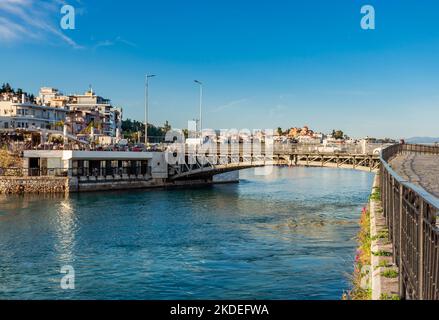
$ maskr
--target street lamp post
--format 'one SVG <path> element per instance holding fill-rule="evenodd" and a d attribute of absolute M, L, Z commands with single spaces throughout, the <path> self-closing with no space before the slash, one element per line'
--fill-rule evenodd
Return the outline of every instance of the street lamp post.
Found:
<path fill-rule="evenodd" d="M 203 84 L 202 82 L 198 80 L 195 80 L 193 81 L 199 85 L 200 92 L 199 90 L 199 125 L 201 144 L 203 139 L 202 134 L 202 107 L 203 89 Z"/>
<path fill-rule="evenodd" d="M 148 127 L 148 105 L 149 91 L 148 93 L 149 87 L 149 79 L 153 77 L 155 77 L 155 75 L 148 75 L 148 73 L 145 77 L 145 147 L 147 146 L 148 142 L 148 135 L 147 131 Z"/>

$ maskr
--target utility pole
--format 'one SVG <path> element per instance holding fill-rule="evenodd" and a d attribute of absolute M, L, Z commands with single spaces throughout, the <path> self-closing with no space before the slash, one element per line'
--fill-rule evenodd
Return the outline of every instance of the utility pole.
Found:
<path fill-rule="evenodd" d="M 199 85 L 199 122 L 200 137 L 200 141 L 202 144 L 202 138 L 203 140 L 202 133 L 202 107 L 203 89 L 203 84 L 202 82 L 198 80 L 195 80 L 193 81 Z"/>
<path fill-rule="evenodd" d="M 155 77 L 155 75 L 150 75 L 146 74 L 145 79 L 145 147 L 147 146 L 148 142 L 148 135 L 147 131 L 148 127 L 148 102 L 149 96 L 149 79 Z"/>

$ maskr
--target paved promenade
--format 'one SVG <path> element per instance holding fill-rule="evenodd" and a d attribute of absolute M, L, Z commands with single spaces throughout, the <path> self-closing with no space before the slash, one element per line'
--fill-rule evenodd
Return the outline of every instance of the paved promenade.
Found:
<path fill-rule="evenodd" d="M 439 198 L 439 156 L 437 155 L 421 154 L 410 153 L 406 154 L 401 154 L 389 162 L 390 164 L 395 171 L 403 178 L 423 188 L 433 195 Z"/>

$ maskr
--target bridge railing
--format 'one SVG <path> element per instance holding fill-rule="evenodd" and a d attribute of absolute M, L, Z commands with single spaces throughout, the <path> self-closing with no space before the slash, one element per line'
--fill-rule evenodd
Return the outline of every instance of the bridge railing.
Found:
<path fill-rule="evenodd" d="M 267 144 L 263 142 L 254 144 L 250 143 L 240 143 L 235 145 L 216 143 L 216 149 L 219 153 L 222 150 L 229 150 L 229 152 L 239 152 L 241 154 L 252 154 L 256 150 L 260 150 L 264 154 L 319 154 L 328 155 L 345 154 L 368 155 L 374 155 L 378 156 L 381 150 L 389 145 L 371 143 L 364 146 L 357 144 L 347 144 L 333 145 L 315 144 L 293 143 L 284 143 L 276 142 L 272 144 Z M 192 147 L 191 150 L 195 151 L 197 149 L 202 148 L 202 146 Z M 185 147 L 189 150 L 188 146 Z"/>
<path fill-rule="evenodd" d="M 380 184 L 382 201 L 384 213 L 389 230 L 389 235 L 393 245 L 395 263 L 399 268 L 399 278 L 400 296 L 404 299 L 439 300 L 439 229 L 438 222 L 439 200 L 423 189 L 401 178 L 389 165 L 389 161 L 400 153 L 413 153 L 439 154 L 439 147 L 421 145 L 399 144 L 384 149 L 381 154 Z"/>
<path fill-rule="evenodd" d="M 300 143 L 296 144 L 286 143 L 274 143 L 274 153 L 305 153 L 309 154 L 313 153 L 318 154 L 341 154 L 378 155 L 382 149 L 386 147 L 387 145 L 379 143 L 369 143 L 364 146 L 360 144 L 345 144 L 335 145 L 313 144 L 306 144 Z"/>

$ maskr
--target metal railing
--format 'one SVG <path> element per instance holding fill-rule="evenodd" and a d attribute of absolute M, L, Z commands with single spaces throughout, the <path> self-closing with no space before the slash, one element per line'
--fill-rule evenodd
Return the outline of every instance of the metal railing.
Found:
<path fill-rule="evenodd" d="M 60 177 L 68 177 L 68 170 L 60 168 L 48 168 L 44 169 L 34 168 L 24 168 L 10 167 L 8 168 L 0 168 L 0 177 L 37 177 L 39 176 L 43 177 L 47 176 Z"/>
<path fill-rule="evenodd" d="M 90 168 L 73 168 L 68 171 L 69 175 L 75 177 L 113 177 L 125 177 L 151 176 L 151 167 L 134 166 L 132 167 L 112 167 Z"/>
<path fill-rule="evenodd" d="M 394 253 L 394 261 L 399 268 L 399 287 L 401 299 L 429 300 L 439 300 L 439 228 L 438 224 L 439 200 L 420 187 L 401 178 L 389 165 L 389 161 L 400 154 L 409 153 L 432 154 L 439 155 L 439 147 L 423 145 L 397 144 L 384 149 L 381 154 L 380 182 L 381 196 L 384 213 L 389 230 L 389 235 L 392 242 Z"/>
<path fill-rule="evenodd" d="M 111 177 L 109 176 L 118 177 L 124 177 L 151 176 L 151 167 L 133 166 L 135 167 L 112 167 L 90 168 L 69 168 L 71 169 L 60 168 L 0 168 L 0 177 Z"/>

